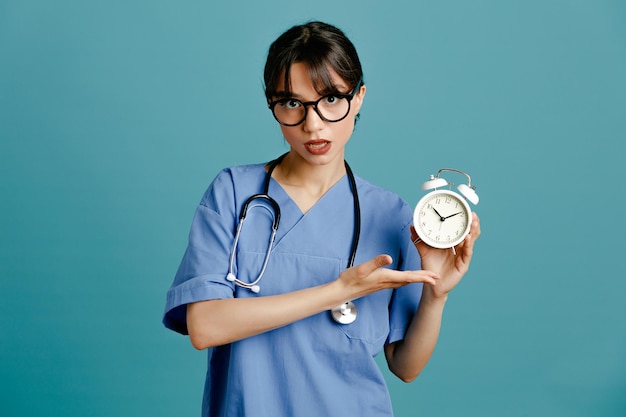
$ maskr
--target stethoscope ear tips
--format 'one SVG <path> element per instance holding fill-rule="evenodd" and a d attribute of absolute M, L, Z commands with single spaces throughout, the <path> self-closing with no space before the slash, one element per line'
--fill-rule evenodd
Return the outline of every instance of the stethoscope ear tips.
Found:
<path fill-rule="evenodd" d="M 460 184 L 457 188 L 462 195 L 468 200 L 475 205 L 477 205 L 479 201 L 479 198 L 474 189 L 465 184 Z"/>
<path fill-rule="evenodd" d="M 250 289 L 251 291 L 255 293 L 259 293 L 260 291 L 260 286 L 258 285 L 251 285 L 243 283 L 242 282 L 237 280 L 237 278 L 233 273 L 229 272 L 226 277 L 226 279 L 230 282 L 235 282 L 242 287 Z"/>

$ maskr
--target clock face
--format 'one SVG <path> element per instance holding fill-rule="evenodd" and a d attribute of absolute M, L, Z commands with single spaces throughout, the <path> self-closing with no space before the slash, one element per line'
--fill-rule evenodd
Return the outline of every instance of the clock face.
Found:
<path fill-rule="evenodd" d="M 425 195 L 417 204 L 414 213 L 414 227 L 419 237 L 428 245 L 437 248 L 449 248 L 461 243 L 468 233 L 471 225 L 470 219 L 471 215 L 471 211 L 466 201 L 458 194 L 452 191 L 446 190 L 435 190 Z"/>

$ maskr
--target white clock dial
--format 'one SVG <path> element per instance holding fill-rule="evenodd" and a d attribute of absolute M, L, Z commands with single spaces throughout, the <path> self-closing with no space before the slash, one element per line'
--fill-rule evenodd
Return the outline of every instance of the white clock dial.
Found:
<path fill-rule="evenodd" d="M 458 194 L 452 191 L 446 190 L 435 190 L 425 195 L 417 204 L 414 213 L 414 226 L 419 237 L 428 245 L 437 248 L 448 248 L 458 245 L 467 235 L 471 225 L 471 211 L 466 201 Z"/>

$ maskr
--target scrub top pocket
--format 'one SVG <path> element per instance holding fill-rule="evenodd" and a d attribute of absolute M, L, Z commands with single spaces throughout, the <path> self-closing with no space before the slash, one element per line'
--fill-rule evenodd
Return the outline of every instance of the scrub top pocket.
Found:
<path fill-rule="evenodd" d="M 238 287 L 236 291 L 236 297 L 265 296 L 287 293 L 328 283 L 336 279 L 342 270 L 341 263 L 339 259 L 272 251 L 263 279 L 258 283 L 261 289 L 258 295 L 253 293 L 249 290 Z M 236 274 L 243 282 L 250 282 L 256 279 L 263 264 L 265 253 L 240 250 L 237 254 L 236 261 Z"/>
<path fill-rule="evenodd" d="M 389 313 L 388 306 L 390 299 L 392 290 L 384 290 L 353 301 L 357 308 L 358 314 L 356 319 L 353 323 L 347 324 L 334 323 L 337 328 L 353 341 L 359 341 L 368 344 L 372 354 L 378 353 L 383 346 L 389 331 Z"/>
<path fill-rule="evenodd" d="M 236 296 L 246 298 L 281 294 L 325 284 L 336 279 L 345 268 L 345 260 L 341 259 L 289 253 L 277 253 L 273 252 L 264 275 L 259 283 L 261 290 L 257 295 L 246 289 L 237 286 Z M 349 324 L 342 324 L 335 322 L 331 315 L 330 311 L 320 313 L 317 322 L 320 326 L 331 327 L 330 332 L 338 332 L 353 342 L 360 342 L 369 345 L 367 349 L 379 352 L 388 334 L 389 328 L 389 312 L 388 307 L 391 296 L 393 290 L 384 290 L 353 301 L 358 308 L 358 315 L 355 321 Z M 245 282 L 252 282 L 257 276 L 264 259 L 265 253 L 239 251 L 237 258 L 237 277 Z"/>

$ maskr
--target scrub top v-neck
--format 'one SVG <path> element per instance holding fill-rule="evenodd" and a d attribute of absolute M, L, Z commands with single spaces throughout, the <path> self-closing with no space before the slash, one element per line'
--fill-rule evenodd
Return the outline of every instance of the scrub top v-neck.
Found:
<path fill-rule="evenodd" d="M 414 284 L 395 290 L 385 290 L 355 300 L 360 315 L 354 323 L 346 325 L 335 323 L 327 310 L 278 329 L 209 350 L 203 410 L 203 416 L 225 416 L 286 415 L 296 417 L 316 415 L 363 415 L 392 416 L 392 410 L 387 388 L 374 358 L 386 344 L 402 339 L 420 300 L 421 284 Z M 220 172 L 204 194 L 193 220 L 187 249 L 168 294 L 164 322 L 166 326 L 181 333 L 186 334 L 186 304 L 198 301 L 237 297 L 255 297 L 280 294 L 327 283 L 337 278 L 347 265 L 353 232 L 354 214 L 350 185 L 344 175 L 305 215 L 275 179 L 270 182 L 269 193 L 281 206 L 281 222 L 259 295 L 235 286 L 224 279 L 228 271 L 228 260 L 240 208 L 248 197 L 262 190 L 265 170 L 262 164 L 225 169 Z M 410 239 L 411 209 L 402 199 L 393 193 L 371 184 L 357 176 L 356 180 L 361 206 L 361 234 L 355 265 L 384 253 L 393 256 L 393 269 L 420 269 L 419 257 Z M 247 229 L 242 233 L 237 250 L 237 275 L 243 279 L 254 277 L 263 261 L 271 220 L 264 210 L 259 210 L 247 220 Z"/>

